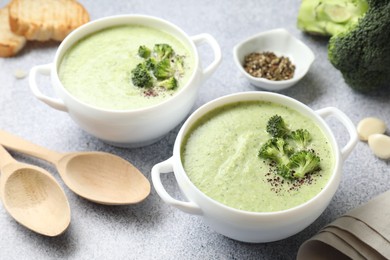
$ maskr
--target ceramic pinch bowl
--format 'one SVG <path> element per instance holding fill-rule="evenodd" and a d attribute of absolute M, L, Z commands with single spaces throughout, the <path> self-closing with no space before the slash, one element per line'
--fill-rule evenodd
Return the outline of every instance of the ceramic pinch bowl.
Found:
<path fill-rule="evenodd" d="M 234 61 L 241 72 L 248 79 L 250 83 L 260 88 L 271 91 L 277 91 L 285 89 L 292 86 L 305 76 L 314 60 L 316 59 L 309 47 L 289 33 L 287 30 L 281 28 L 260 33 L 249 38 L 236 45 L 233 49 L 233 55 Z M 293 65 L 295 65 L 295 73 L 291 79 L 275 81 L 259 77 L 255 77 L 246 72 L 243 66 L 245 57 L 252 52 L 266 52 L 266 51 L 275 53 L 278 56 L 288 57 Z"/>

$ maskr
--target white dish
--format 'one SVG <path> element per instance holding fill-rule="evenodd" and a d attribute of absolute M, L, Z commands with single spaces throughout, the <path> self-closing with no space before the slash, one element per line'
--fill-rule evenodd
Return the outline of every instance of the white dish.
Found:
<path fill-rule="evenodd" d="M 152 180 L 155 189 L 164 202 L 170 205 L 190 214 L 201 215 L 209 226 L 219 233 L 236 240 L 255 243 L 279 240 L 293 235 L 307 227 L 317 219 L 329 204 L 339 185 L 341 177 L 343 163 L 355 146 L 358 139 L 355 127 L 349 118 L 338 109 L 330 107 L 314 111 L 302 103 L 289 97 L 274 93 L 259 91 L 232 94 L 216 99 L 204 105 L 195 111 L 186 121 L 179 132 L 174 145 L 173 156 L 167 160 L 155 165 L 152 169 Z M 254 100 L 273 102 L 282 104 L 299 112 L 311 119 L 322 129 L 332 147 L 334 159 L 334 170 L 326 186 L 315 196 L 306 202 L 290 209 L 272 212 L 252 212 L 240 210 L 224 205 L 210 198 L 197 188 L 191 181 L 184 170 L 181 160 L 181 148 L 184 137 L 199 118 L 208 112 L 218 107 L 231 103 Z M 349 134 L 349 141 L 340 149 L 333 134 L 324 119 L 329 116 L 334 116 L 347 130 Z M 161 173 L 174 173 L 177 182 L 184 196 L 189 201 L 182 201 L 174 198 L 168 194 L 161 181 Z"/>
<path fill-rule="evenodd" d="M 202 82 L 211 76 L 221 62 L 221 50 L 215 39 L 210 34 L 201 34 L 190 37 L 174 24 L 155 17 L 143 15 L 118 15 L 95 20 L 80 27 L 66 37 L 57 50 L 53 63 L 33 67 L 30 72 L 29 79 L 30 87 L 34 95 L 42 102 L 57 110 L 67 112 L 76 123 L 85 131 L 104 141 L 117 146 L 128 147 L 137 147 L 146 145 L 157 141 L 180 123 L 188 114 L 196 100 L 198 89 Z M 126 110 L 114 110 L 104 109 L 87 104 L 72 96 L 63 86 L 58 75 L 58 68 L 61 60 L 66 51 L 85 36 L 105 28 L 127 24 L 143 25 L 167 32 L 183 42 L 187 46 L 194 58 L 195 68 L 187 84 L 170 98 L 156 105 L 140 109 Z M 37 77 L 39 75 L 50 75 L 52 85 L 58 98 L 54 98 L 46 95 L 39 89 Z M 204 43 L 209 44 L 215 57 L 207 67 L 202 68 L 197 47 Z"/>
<path fill-rule="evenodd" d="M 234 60 L 238 68 L 249 81 L 252 84 L 260 88 L 271 91 L 277 91 L 288 88 L 295 84 L 306 75 L 311 65 L 315 59 L 313 52 L 307 46 L 284 29 L 275 29 L 269 31 L 263 32 L 249 38 L 236 45 L 233 50 L 233 54 Z M 291 79 L 279 81 L 275 81 L 253 76 L 246 72 L 243 66 L 245 56 L 253 52 L 264 52 L 269 51 L 274 53 L 278 56 L 284 56 L 289 58 L 292 63 L 296 67 L 294 75 Z"/>

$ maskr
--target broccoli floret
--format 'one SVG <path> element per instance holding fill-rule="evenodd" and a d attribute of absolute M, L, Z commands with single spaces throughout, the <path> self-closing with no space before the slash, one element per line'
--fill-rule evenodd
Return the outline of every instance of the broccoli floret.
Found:
<path fill-rule="evenodd" d="M 295 153 L 290 157 L 290 161 L 288 165 L 287 166 L 290 170 L 291 175 L 295 178 L 299 179 L 305 177 L 305 175 L 315 172 L 320 170 L 320 158 L 314 152 L 310 151 L 300 151 Z"/>
<path fill-rule="evenodd" d="M 311 136 L 308 130 L 304 129 L 297 129 L 299 130 L 292 131 L 289 137 L 290 137 L 294 144 L 300 149 L 306 149 L 311 140 Z"/>
<path fill-rule="evenodd" d="M 151 58 L 147 58 L 145 61 L 145 66 L 149 71 L 153 71 L 157 62 L 154 58 L 150 57 Z"/>
<path fill-rule="evenodd" d="M 163 87 L 168 90 L 173 89 L 177 87 L 178 83 L 175 77 L 170 77 L 172 78 L 169 78 L 165 80 L 159 81 L 157 84 L 158 86 Z"/>
<path fill-rule="evenodd" d="M 269 120 L 266 127 L 267 131 L 272 137 L 265 142 L 261 147 L 258 153 L 258 157 L 270 161 L 270 169 L 286 179 L 297 179 L 302 178 L 307 174 L 319 171 L 320 169 L 320 158 L 315 154 L 313 150 L 308 150 L 308 146 L 312 139 L 310 132 L 305 129 L 298 129 L 291 132 L 288 128 L 282 117 L 278 115 L 274 115 Z"/>
<path fill-rule="evenodd" d="M 350 28 L 346 31 L 331 37 L 328 47 L 328 58 L 335 68 L 341 71 L 345 81 L 349 86 L 356 90 L 367 93 L 377 93 L 377 90 L 388 91 L 390 88 L 390 1 L 376 0 L 368 0 L 369 9 L 356 25 Z"/>
<path fill-rule="evenodd" d="M 167 44 L 155 44 L 152 50 L 144 45 L 139 46 L 138 51 L 138 56 L 142 57 L 144 61 L 136 66 L 131 72 L 131 79 L 134 86 L 141 87 L 162 87 L 168 90 L 175 89 L 178 85 L 178 79 L 184 74 L 184 56 L 176 55 L 171 46 Z"/>
<path fill-rule="evenodd" d="M 297 24 L 298 28 L 311 34 L 327 36 L 335 35 L 344 31 L 358 22 L 359 18 L 363 16 L 367 11 L 368 7 L 367 0 L 302 0 L 298 15 Z"/>
<path fill-rule="evenodd" d="M 276 173 L 286 179 L 294 179 L 294 177 L 293 177 L 291 169 L 286 165 L 284 164 L 277 164 L 276 167 Z"/>
<path fill-rule="evenodd" d="M 148 88 L 153 86 L 153 78 L 147 68 L 146 68 L 144 63 L 139 63 L 131 72 L 131 78 L 133 85 L 137 87 Z"/>
<path fill-rule="evenodd" d="M 141 46 L 139 46 L 138 53 L 139 56 L 145 59 L 149 58 L 151 54 L 151 50 L 147 47 L 143 45 Z"/>
<path fill-rule="evenodd" d="M 258 154 L 259 157 L 265 159 L 270 160 L 280 165 L 286 165 L 289 163 L 289 159 L 290 155 L 294 152 L 293 148 L 282 138 L 272 138 L 267 141 L 261 148 Z"/>
<path fill-rule="evenodd" d="M 174 58 L 174 63 L 176 71 L 177 74 L 179 75 L 183 75 L 184 73 L 184 56 L 176 55 Z"/>
<path fill-rule="evenodd" d="M 153 52 L 155 56 L 159 61 L 163 60 L 167 58 L 169 59 L 169 58 L 173 57 L 174 53 L 174 51 L 170 45 L 166 44 L 156 44 L 153 49 Z"/>
<path fill-rule="evenodd" d="M 266 130 L 272 137 L 284 137 L 289 134 L 290 131 L 284 121 L 282 117 L 278 115 L 274 115 L 269 119 L 267 123 Z"/>
<path fill-rule="evenodd" d="M 169 59 L 163 59 L 155 65 L 153 72 L 154 76 L 159 80 L 162 80 L 167 79 L 173 76 L 174 72 L 174 70 L 171 65 L 171 63 Z"/>

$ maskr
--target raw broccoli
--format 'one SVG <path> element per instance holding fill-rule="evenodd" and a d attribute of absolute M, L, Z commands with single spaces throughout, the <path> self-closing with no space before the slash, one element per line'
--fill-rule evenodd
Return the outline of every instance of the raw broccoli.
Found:
<path fill-rule="evenodd" d="M 258 154 L 259 157 L 265 159 L 270 160 L 278 164 L 279 165 L 286 165 L 289 163 L 289 159 L 290 155 L 294 152 L 293 148 L 282 138 L 272 138 L 267 141 L 261 148 Z"/>
<path fill-rule="evenodd" d="M 174 72 L 174 68 L 172 68 L 171 63 L 169 59 L 164 59 L 162 60 L 156 64 L 153 70 L 153 74 L 158 80 L 162 80 L 167 79 L 173 76 Z"/>
<path fill-rule="evenodd" d="M 311 136 L 308 130 L 304 129 L 298 129 L 296 130 L 291 132 L 290 136 L 289 136 L 294 144 L 300 149 L 306 149 L 311 140 Z"/>
<path fill-rule="evenodd" d="M 367 93 L 374 93 L 378 90 L 390 90 L 390 0 L 368 0 L 368 10 L 355 26 L 351 27 L 346 31 L 331 37 L 328 47 L 328 58 L 335 68 L 341 71 L 346 83 L 351 87 L 356 90 Z"/>
<path fill-rule="evenodd" d="M 363 16 L 367 11 L 368 7 L 367 0 L 302 0 L 298 14 L 297 23 L 298 28 L 311 34 L 330 36 L 335 35 L 344 31 L 358 22 L 359 18 Z"/>
<path fill-rule="evenodd" d="M 274 115 L 269 119 L 267 123 L 266 130 L 272 137 L 284 137 L 289 134 L 290 131 L 284 121 L 282 117 L 278 115 Z"/>
<path fill-rule="evenodd" d="M 151 50 L 147 47 L 143 45 L 141 46 L 139 46 L 138 53 L 139 56 L 145 59 L 149 58 L 151 54 Z"/>
<path fill-rule="evenodd" d="M 158 82 L 157 84 L 158 86 L 163 87 L 168 90 L 176 88 L 178 84 L 176 79 L 175 77 L 171 77 L 171 78 L 166 79 Z"/>
<path fill-rule="evenodd" d="M 174 51 L 170 45 L 166 44 L 155 44 L 154 49 L 153 47 L 153 52 L 157 60 L 161 61 L 167 58 L 169 59 L 170 58 L 175 54 Z"/>
<path fill-rule="evenodd" d="M 153 78 L 147 68 L 146 68 L 144 63 L 139 63 L 131 72 L 131 79 L 134 86 L 145 88 L 148 88 L 153 86 Z"/>
<path fill-rule="evenodd" d="M 305 177 L 306 174 L 309 174 L 320 170 L 320 158 L 314 152 L 305 150 L 307 151 L 300 151 L 295 153 L 290 157 L 290 161 L 287 167 L 290 171 L 290 174 L 295 178 L 300 178 L 298 179 Z"/>

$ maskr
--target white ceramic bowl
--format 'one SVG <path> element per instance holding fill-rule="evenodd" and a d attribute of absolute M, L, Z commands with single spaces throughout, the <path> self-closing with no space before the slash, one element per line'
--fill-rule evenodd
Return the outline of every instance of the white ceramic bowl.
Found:
<path fill-rule="evenodd" d="M 248 79 L 250 83 L 260 88 L 271 91 L 278 91 L 289 87 L 295 84 L 306 75 L 311 65 L 315 59 L 313 52 L 307 46 L 284 29 L 276 29 L 264 32 L 263 32 L 249 38 L 236 45 L 233 49 L 233 54 L 234 60 L 238 68 L 244 76 Z M 243 67 L 245 56 L 253 52 L 264 52 L 267 51 L 272 52 L 279 56 L 284 56 L 289 58 L 296 68 L 293 78 L 287 80 L 275 81 L 253 76 L 246 72 Z"/>
<path fill-rule="evenodd" d="M 202 82 L 211 76 L 218 66 L 221 60 L 221 50 L 215 39 L 210 34 L 201 34 L 190 37 L 175 25 L 159 18 L 142 15 L 118 15 L 104 18 L 90 22 L 80 27 L 68 35 L 58 48 L 53 63 L 33 67 L 30 72 L 29 79 L 30 87 L 34 95 L 40 100 L 55 109 L 69 113 L 71 117 L 82 129 L 104 141 L 118 146 L 129 147 L 143 146 L 154 142 L 161 138 L 181 122 L 187 116 L 197 97 L 198 89 Z M 180 40 L 187 46 L 194 58 L 194 70 L 187 84 L 170 98 L 156 105 L 140 109 L 118 111 L 98 108 L 87 104 L 72 96 L 64 87 L 58 77 L 58 68 L 64 54 L 72 45 L 85 36 L 108 27 L 126 24 L 148 26 L 168 33 Z M 197 46 L 204 43 L 209 44 L 213 52 L 214 60 L 205 68 L 201 68 Z M 37 74 L 50 75 L 52 85 L 58 98 L 47 96 L 37 85 Z"/>
<path fill-rule="evenodd" d="M 282 239 L 293 235 L 307 227 L 325 210 L 337 189 L 340 181 L 342 164 L 355 146 L 358 140 L 355 126 L 347 116 L 338 109 L 330 107 L 314 111 L 300 102 L 286 96 L 270 92 L 244 92 L 221 97 L 204 105 L 195 111 L 186 121 L 179 132 L 174 145 L 173 156 L 167 160 L 155 165 L 152 169 L 152 179 L 155 190 L 166 203 L 185 212 L 203 216 L 206 223 L 217 232 L 233 239 L 246 242 L 268 242 Z M 199 190 L 190 180 L 183 167 L 180 153 L 183 139 L 188 131 L 201 116 L 213 109 L 231 103 L 251 100 L 258 100 L 278 103 L 293 109 L 312 119 L 323 131 L 331 145 L 333 152 L 335 166 L 329 181 L 320 193 L 305 203 L 286 210 L 273 212 L 251 212 L 235 209 L 222 204 L 212 199 Z M 347 128 L 350 138 L 346 145 L 340 150 L 333 134 L 323 118 L 333 116 Z M 161 173 L 173 173 L 184 196 L 189 201 L 182 201 L 174 198 L 168 194 L 161 181 Z"/>

